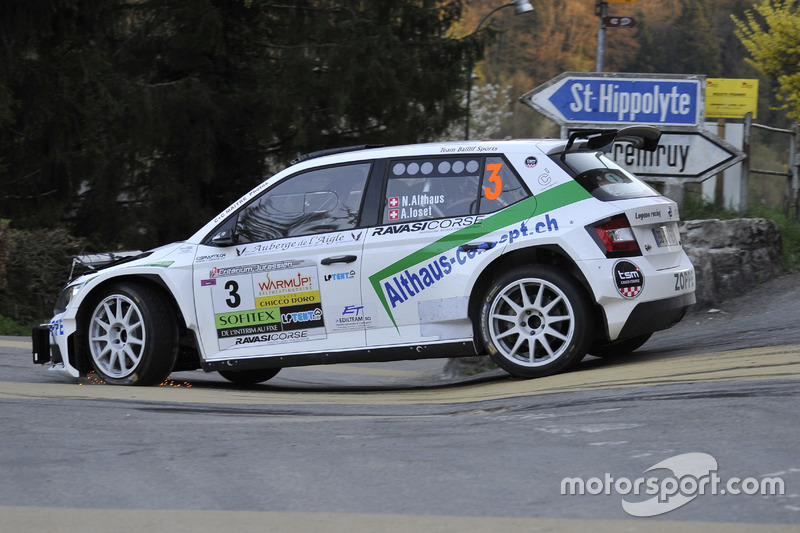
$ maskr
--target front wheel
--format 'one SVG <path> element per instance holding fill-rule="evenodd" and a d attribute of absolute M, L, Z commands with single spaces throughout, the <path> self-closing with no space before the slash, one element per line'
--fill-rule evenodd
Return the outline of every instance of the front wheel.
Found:
<path fill-rule="evenodd" d="M 487 291 L 480 310 L 480 336 L 492 359 L 502 368 L 516 377 L 531 378 L 554 374 L 578 363 L 586 354 L 593 326 L 589 302 L 582 288 L 571 276 L 546 265 L 532 265 L 513 269 L 496 280 Z"/>
<path fill-rule="evenodd" d="M 88 314 L 83 323 L 84 341 L 91 363 L 99 377 L 109 384 L 150 385 L 158 383 L 166 379 L 172 370 L 177 356 L 178 342 L 178 330 L 175 316 L 170 306 L 160 292 L 147 286 L 131 283 L 120 283 L 111 286 L 100 294 L 90 305 Z"/>

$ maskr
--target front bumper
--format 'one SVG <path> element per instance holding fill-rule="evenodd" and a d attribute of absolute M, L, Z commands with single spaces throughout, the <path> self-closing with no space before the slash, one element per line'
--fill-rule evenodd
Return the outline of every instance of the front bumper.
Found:
<path fill-rule="evenodd" d="M 55 317 L 50 323 L 33 327 L 31 336 L 33 363 L 42 365 L 49 364 L 54 368 L 65 370 L 73 377 L 80 377 L 82 373 L 77 362 L 77 351 L 74 345 L 74 329 L 65 330 L 74 322 Z"/>
<path fill-rule="evenodd" d="M 50 325 L 41 325 L 39 326 L 34 326 L 32 330 L 32 355 L 34 364 L 46 364 L 52 361 L 55 364 L 62 362 L 63 359 L 57 345 L 51 345 L 50 340 Z"/>

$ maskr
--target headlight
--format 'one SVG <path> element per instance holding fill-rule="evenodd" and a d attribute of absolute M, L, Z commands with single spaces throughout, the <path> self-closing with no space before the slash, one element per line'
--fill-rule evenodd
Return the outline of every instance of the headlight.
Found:
<path fill-rule="evenodd" d="M 60 294 L 54 308 L 54 314 L 59 314 L 65 311 L 72 300 L 80 291 L 85 283 L 75 283 L 77 284 L 68 285 Z"/>

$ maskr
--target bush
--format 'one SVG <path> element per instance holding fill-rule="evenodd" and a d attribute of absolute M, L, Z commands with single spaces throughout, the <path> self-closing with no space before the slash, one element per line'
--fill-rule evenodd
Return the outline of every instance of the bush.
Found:
<path fill-rule="evenodd" d="M 52 316 L 53 305 L 70 274 L 72 262 L 71 256 L 82 252 L 88 243 L 84 240 L 73 236 L 63 229 L 26 231 L 6 229 L 5 235 L 0 227 L 0 275 L 5 270 L 5 287 L 0 290 L 0 316 L 5 318 L 0 324 L 5 332 L 9 323 L 30 325 L 46 321 Z M 2 256 L 4 246 L 6 250 L 6 261 Z"/>

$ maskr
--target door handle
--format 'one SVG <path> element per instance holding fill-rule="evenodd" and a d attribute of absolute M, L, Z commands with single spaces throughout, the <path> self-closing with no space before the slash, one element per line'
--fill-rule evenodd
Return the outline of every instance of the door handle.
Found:
<path fill-rule="evenodd" d="M 321 260 L 321 265 L 330 265 L 336 263 L 349 263 L 353 262 L 357 260 L 357 256 L 353 255 L 343 255 L 341 256 L 328 257 Z"/>

